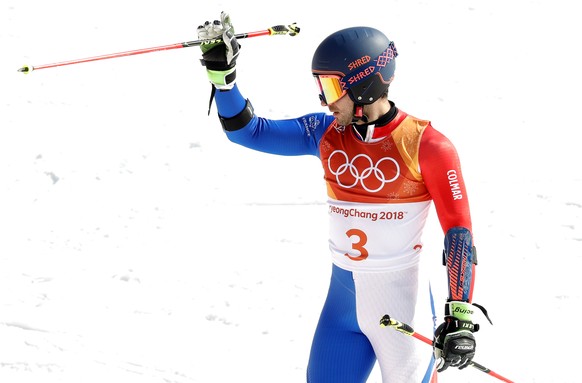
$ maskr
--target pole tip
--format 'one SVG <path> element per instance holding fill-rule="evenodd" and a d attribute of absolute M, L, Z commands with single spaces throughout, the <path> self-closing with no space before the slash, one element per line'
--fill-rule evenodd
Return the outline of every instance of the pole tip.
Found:
<path fill-rule="evenodd" d="M 28 65 L 24 65 L 24 66 L 18 69 L 18 72 L 21 72 L 26 74 L 31 72 L 34 68 L 33 67 Z"/>

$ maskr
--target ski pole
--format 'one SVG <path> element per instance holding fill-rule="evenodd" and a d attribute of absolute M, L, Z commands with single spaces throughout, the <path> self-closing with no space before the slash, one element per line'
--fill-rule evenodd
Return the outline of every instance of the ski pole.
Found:
<path fill-rule="evenodd" d="M 413 328 L 409 325 L 398 321 L 392 318 L 388 315 L 384 315 L 379 322 L 382 327 L 388 327 L 392 328 L 401 333 L 406 335 L 411 336 L 427 344 L 432 346 L 433 344 L 432 340 L 422 335 L 415 332 Z M 515 383 L 484 366 L 476 362 L 471 361 L 469 365 L 496 378 L 505 382 L 510 383 Z"/>
<path fill-rule="evenodd" d="M 198 46 L 206 44 L 214 44 L 223 40 L 218 38 L 217 39 L 199 40 L 190 41 L 155 47 L 141 49 L 122 52 L 86 58 L 36 66 L 26 65 L 17 70 L 18 72 L 29 73 L 35 70 L 82 63 L 101 60 L 128 56 L 166 50 L 170 50 Z M 288 25 L 277 25 L 264 30 L 235 34 L 236 39 L 243 39 L 261 36 L 284 35 L 294 36 L 298 34 L 300 29 L 295 23 Z"/>

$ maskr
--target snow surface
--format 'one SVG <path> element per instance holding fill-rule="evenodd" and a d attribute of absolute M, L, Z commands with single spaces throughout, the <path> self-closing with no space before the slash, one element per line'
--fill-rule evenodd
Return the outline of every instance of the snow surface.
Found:
<path fill-rule="evenodd" d="M 260 115 L 283 119 L 321 110 L 309 72 L 312 51 L 325 36 L 340 28 L 356 25 L 377 26 L 396 42 L 400 55 L 390 96 L 404 111 L 429 120 L 455 143 L 461 157 L 471 203 L 479 262 L 474 300 L 487 307 L 494 323 L 492 327 L 481 320 L 476 361 L 517 382 L 579 382 L 580 328 L 582 236 L 582 186 L 579 113 L 582 63 L 578 50 L 582 30 L 573 0 L 419 1 L 276 3 L 265 5 L 257 0 L 205 2 L 170 0 L 163 2 L 115 1 L 83 2 L 70 0 L 32 1 L 3 0 L 0 6 L 0 230 L 0 382 L 127 382 L 302 382 L 312 336 L 327 288 L 331 268 L 326 241 L 326 198 L 319 161 L 311 157 L 285 158 L 258 153 L 230 144 L 221 131 L 214 108 L 207 116 L 210 87 L 198 62 L 198 47 L 41 70 L 26 76 L 15 71 L 24 64 L 37 65 L 193 40 L 196 26 L 228 10 L 238 32 L 261 30 L 273 25 L 297 22 L 303 31 L 296 37 L 273 36 L 244 40 L 238 67 L 240 88 Z M 444 301 L 445 274 L 440 262 L 442 235 L 433 210 L 425 231 L 425 262 L 433 274 L 438 303 Z M 440 374 L 440 382 L 494 382 L 495 378 L 471 368 Z M 368 382 L 381 382 L 377 369 Z"/>

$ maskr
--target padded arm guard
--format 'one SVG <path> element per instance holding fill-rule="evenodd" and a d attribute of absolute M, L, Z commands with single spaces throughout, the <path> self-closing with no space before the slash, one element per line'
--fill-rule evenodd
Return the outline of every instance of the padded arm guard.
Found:
<path fill-rule="evenodd" d="M 448 297 L 449 301 L 458 301 L 471 302 L 474 279 L 474 268 L 477 263 L 476 249 L 473 244 L 471 231 L 463 227 L 453 227 L 447 231 L 445 236 L 443 256 L 443 263 L 447 268 L 447 272 L 449 287 L 449 293 Z"/>

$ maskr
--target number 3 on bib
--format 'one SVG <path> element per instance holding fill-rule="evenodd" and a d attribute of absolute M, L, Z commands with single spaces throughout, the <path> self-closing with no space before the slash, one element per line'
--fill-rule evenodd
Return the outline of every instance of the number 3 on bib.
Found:
<path fill-rule="evenodd" d="M 359 252 L 361 254 L 358 256 L 352 256 L 347 253 L 344 255 L 352 260 L 356 261 L 360 261 L 366 259 L 369 254 L 365 247 L 367 240 L 367 236 L 362 230 L 356 229 L 351 229 L 346 232 L 347 237 L 357 237 L 357 241 L 352 243 L 352 249 Z"/>

